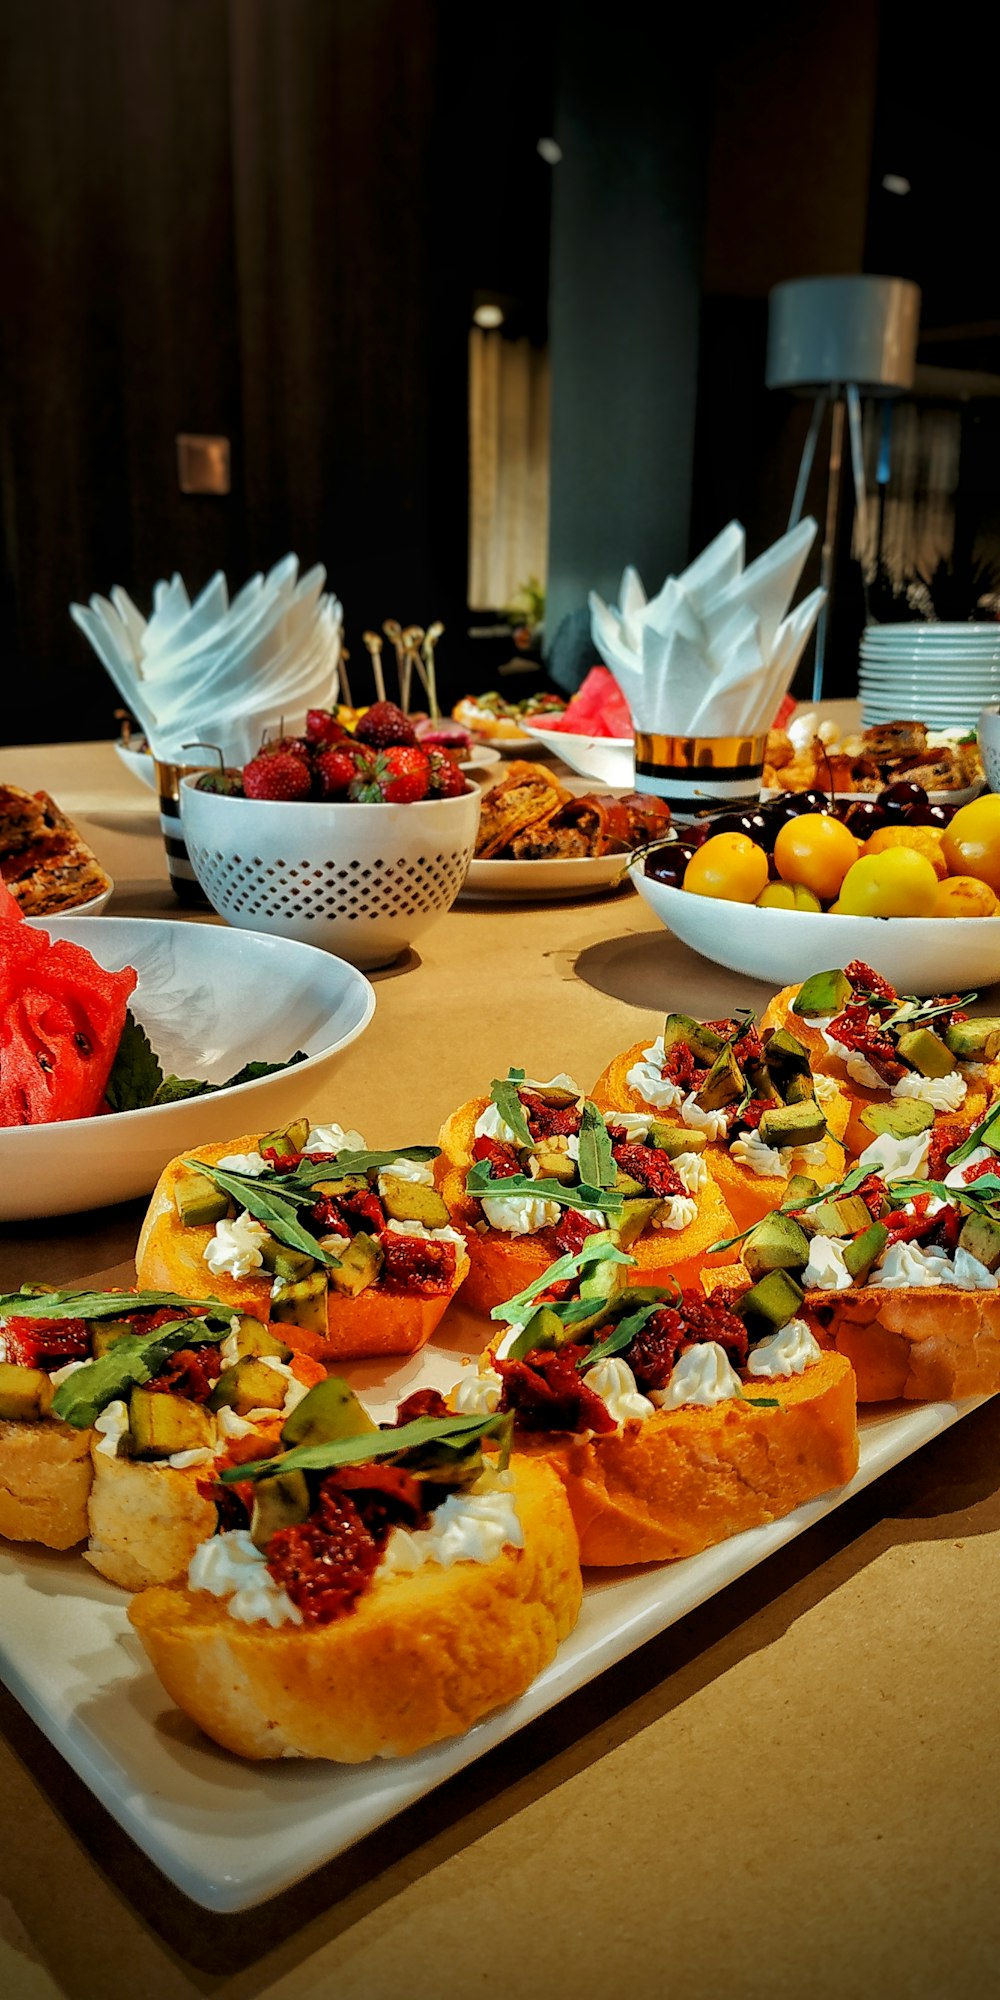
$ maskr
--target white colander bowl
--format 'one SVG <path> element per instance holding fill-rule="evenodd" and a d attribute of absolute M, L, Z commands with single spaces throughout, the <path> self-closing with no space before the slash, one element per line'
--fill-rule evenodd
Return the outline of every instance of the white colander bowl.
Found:
<path fill-rule="evenodd" d="M 453 905 L 472 857 L 480 810 L 478 786 L 462 796 L 401 805 L 309 801 L 290 803 L 246 799 L 198 790 L 195 777 L 181 782 L 180 801 L 184 838 L 195 875 L 214 910 L 234 926 L 318 945 L 365 969 L 387 964 L 398 957 Z"/>

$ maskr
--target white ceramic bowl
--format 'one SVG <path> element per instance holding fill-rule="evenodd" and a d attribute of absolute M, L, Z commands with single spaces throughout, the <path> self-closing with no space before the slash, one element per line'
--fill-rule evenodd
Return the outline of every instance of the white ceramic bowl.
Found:
<path fill-rule="evenodd" d="M 149 1193 L 166 1161 L 186 1148 L 272 1128 L 301 1113 L 337 1115 L 331 1079 L 341 1053 L 368 1028 L 376 998 L 366 978 L 341 960 L 303 945 L 211 925 L 165 920 L 72 917 L 37 921 L 35 927 L 80 944 L 107 970 L 133 966 L 140 976 L 130 1005 L 145 1029 L 166 1073 L 220 1082 L 251 1060 L 281 1061 L 301 1047 L 309 1058 L 291 1069 L 228 1090 L 153 1108 L 40 1126 L 0 1129 L 0 1220 L 18 1221 L 102 1206 Z"/>
<path fill-rule="evenodd" d="M 198 790 L 195 778 L 184 778 L 180 791 L 182 828 L 191 863 L 211 906 L 232 925 L 319 945 L 365 968 L 389 964 L 417 940 L 455 901 L 473 854 L 481 801 L 479 787 L 452 799 L 431 799 L 404 805 L 309 801 L 290 803 L 251 800 Z"/>
<path fill-rule="evenodd" d="M 634 738 L 612 738 L 576 734 L 525 722 L 524 727 L 530 739 L 546 747 L 572 769 L 582 775 L 620 791 L 633 789 L 635 785 Z M 530 758 L 530 748 L 523 753 Z"/>
<path fill-rule="evenodd" d="M 117 755 L 127 770 L 147 788 L 155 792 L 157 788 L 155 762 L 146 745 L 144 737 L 133 736 L 128 744 L 120 740 L 115 742 L 114 747 Z"/>
<path fill-rule="evenodd" d="M 629 870 L 637 890 L 669 932 L 709 960 L 781 988 L 827 968 L 842 967 L 856 958 L 874 967 L 902 993 L 926 996 L 943 991 L 981 990 L 1000 979 L 1000 918 L 891 918 L 855 917 L 765 908 L 696 895 L 647 878 L 640 862 Z"/>

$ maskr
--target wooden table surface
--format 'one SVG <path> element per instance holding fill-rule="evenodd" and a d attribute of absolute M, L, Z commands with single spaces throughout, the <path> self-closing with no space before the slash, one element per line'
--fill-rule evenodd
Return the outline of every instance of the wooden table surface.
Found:
<path fill-rule="evenodd" d="M 227 1999 L 464 2000 L 466 1995 L 599 1997 L 812 1996 L 981 1996 L 1000 1991 L 997 1868 L 1000 1850 L 1000 1732 L 996 1719 L 1000 1527 L 1000 1400 L 983 1408 L 630 1659 L 285 1896 L 240 1917 L 215 1918 L 191 1906 L 138 1852 L 8 1696 L 0 1694 L 0 1994 L 5 1998 L 221 1995 Z M 459 905 L 403 963 L 373 977 L 379 1003 L 371 1030 L 343 1056 L 330 1109 L 374 1142 L 433 1135 L 443 1114 L 510 1061 L 541 1075 L 566 1067 L 589 1087 L 611 1054 L 654 1027 L 668 1005 L 711 1017 L 765 999 L 765 988 L 707 964 L 674 942 L 628 892 L 550 906 Z M 104 744 L 7 751 L 0 762 L 4 780 L 48 789 L 75 818 L 118 884 L 109 914 L 178 916 L 164 867 L 155 805 Z M 37 1270 L 55 1281 L 78 1279 L 130 1256 L 144 1204 L 0 1230 L 0 1281 L 5 1289 Z"/>

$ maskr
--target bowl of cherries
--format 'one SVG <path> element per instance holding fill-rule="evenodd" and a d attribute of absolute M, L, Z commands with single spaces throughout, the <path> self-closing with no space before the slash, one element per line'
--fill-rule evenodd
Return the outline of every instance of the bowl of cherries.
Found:
<path fill-rule="evenodd" d="M 958 808 L 931 803 L 919 784 L 899 780 L 872 798 L 840 800 L 818 791 L 791 794 L 745 811 L 712 814 L 678 831 L 678 839 L 638 857 L 631 871 L 636 888 L 673 934 L 710 959 L 759 978 L 786 983 L 867 953 L 902 992 L 933 993 L 941 987 L 941 946 L 947 948 L 950 983 L 976 987 L 1000 979 L 1000 796 L 988 795 Z"/>

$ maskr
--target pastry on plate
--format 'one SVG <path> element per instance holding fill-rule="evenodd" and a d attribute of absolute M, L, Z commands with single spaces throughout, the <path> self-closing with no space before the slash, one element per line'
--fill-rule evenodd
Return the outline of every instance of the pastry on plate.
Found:
<path fill-rule="evenodd" d="M 476 737 L 489 742 L 532 742 L 522 727 L 522 722 L 562 713 L 567 704 L 558 695 L 543 693 L 512 703 L 494 690 L 482 695 L 463 697 L 452 710 L 453 720 L 465 727 Z"/>
<path fill-rule="evenodd" d="M 199 1148 L 170 1162 L 159 1177 L 136 1248 L 138 1283 L 204 1295 L 269 1322 L 294 1346 L 326 1359 L 412 1353 L 428 1340 L 469 1269 L 466 1244 L 433 1184 L 436 1147 L 418 1145 L 373 1152 L 357 1132 L 302 1119 L 279 1132 L 243 1137 Z"/>
<path fill-rule="evenodd" d="M 856 1470 L 858 1454 L 854 1377 L 848 1361 L 826 1353 L 801 1323 L 753 1347 L 744 1320 L 721 1299 L 708 1301 L 700 1290 L 621 1286 L 621 1254 L 608 1236 L 594 1236 L 576 1257 L 560 1259 L 531 1286 L 492 1314 L 506 1329 L 456 1384 L 451 1399 L 458 1410 L 514 1414 L 514 1463 L 543 1460 L 556 1470 L 570 1503 L 584 1565 L 614 1566 L 690 1556 L 742 1530 L 783 1516 L 804 1501 L 844 1483 Z"/>
<path fill-rule="evenodd" d="M 485 1313 L 542 1273 L 557 1254 L 579 1249 L 589 1234 L 609 1228 L 617 1241 L 633 1252 L 637 1283 L 664 1282 L 672 1273 L 683 1283 L 693 1283 L 711 1242 L 732 1232 L 731 1213 L 694 1144 L 674 1132 L 657 1134 L 652 1143 L 630 1139 L 611 1114 L 605 1117 L 565 1073 L 539 1083 L 512 1069 L 504 1079 L 494 1079 L 489 1093 L 457 1108 L 439 1134 L 441 1151 L 436 1168 L 439 1187 L 455 1226 L 465 1232 L 471 1266 L 462 1303 Z"/>
<path fill-rule="evenodd" d="M 0 783 L 0 874 L 25 916 L 53 916 L 70 911 L 110 891 L 112 882 L 72 823 L 46 792 L 30 793 L 14 785 Z"/>
<path fill-rule="evenodd" d="M 464 1732 L 488 1713 L 518 1697 L 550 1662 L 577 1619 L 582 1591 L 576 1535 L 561 1485 L 548 1465 L 503 1463 L 510 1419 L 454 1417 L 434 1391 L 418 1393 L 398 1409 L 394 1424 L 378 1428 L 345 1384 L 332 1377 L 299 1407 L 282 1455 L 226 1473 L 219 1489 L 219 1531 L 194 1552 L 185 1586 L 143 1592 L 128 1614 L 168 1694 L 215 1742 L 248 1759 L 307 1757 L 359 1764 L 372 1757 L 403 1756 Z M 500 1448 L 498 1457 L 483 1456 L 486 1442 Z"/>
<path fill-rule="evenodd" d="M 475 859 L 495 859 L 518 838 L 524 838 L 538 828 L 546 827 L 555 812 L 571 803 L 572 795 L 543 765 L 519 761 L 511 764 L 503 781 L 483 794 L 475 850 Z"/>

